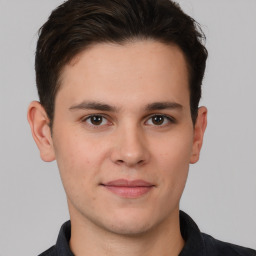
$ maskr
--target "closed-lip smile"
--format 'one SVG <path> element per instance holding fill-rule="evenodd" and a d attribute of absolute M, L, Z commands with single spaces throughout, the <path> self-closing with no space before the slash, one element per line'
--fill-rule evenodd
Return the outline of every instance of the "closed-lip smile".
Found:
<path fill-rule="evenodd" d="M 154 184 L 147 182 L 143 180 L 132 180 L 122 179 L 118 179 L 106 183 L 100 184 L 103 186 L 108 190 L 117 195 L 124 198 L 138 198 L 146 194 L 152 190 L 155 186 Z"/>

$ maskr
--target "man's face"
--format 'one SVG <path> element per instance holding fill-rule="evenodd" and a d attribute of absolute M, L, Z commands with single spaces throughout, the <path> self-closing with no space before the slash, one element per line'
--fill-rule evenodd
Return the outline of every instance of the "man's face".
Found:
<path fill-rule="evenodd" d="M 188 75 L 184 56 L 178 47 L 151 41 L 138 41 L 123 45 L 109 44 L 98 44 L 84 51 L 69 64 L 64 67 L 61 77 L 61 87 L 56 96 L 52 141 L 54 156 L 57 161 L 63 183 L 67 196 L 71 219 L 85 222 L 118 234 L 137 234 L 151 229 L 161 224 L 171 222 L 178 213 L 180 198 L 186 182 L 190 162 L 194 162 L 195 137 L 190 110 Z"/>

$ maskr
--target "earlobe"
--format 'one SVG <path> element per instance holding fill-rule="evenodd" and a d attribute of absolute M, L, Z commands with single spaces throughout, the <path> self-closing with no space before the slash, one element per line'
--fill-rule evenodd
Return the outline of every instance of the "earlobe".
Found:
<path fill-rule="evenodd" d="M 198 110 L 198 115 L 194 128 L 194 132 L 193 145 L 192 152 L 190 160 L 191 165 L 192 164 L 196 163 L 199 159 L 201 148 L 203 143 L 203 139 L 205 131 L 207 124 L 207 108 L 205 107 L 200 107 Z"/>
<path fill-rule="evenodd" d="M 42 105 L 38 102 L 36 101 L 32 101 L 34 102 L 31 102 L 28 109 L 27 118 L 30 125 L 32 135 L 37 145 L 40 152 L 41 159 L 44 161 L 49 162 L 55 160 L 55 154 L 51 135 L 51 131 L 49 125 L 49 120 L 46 112 Z"/>

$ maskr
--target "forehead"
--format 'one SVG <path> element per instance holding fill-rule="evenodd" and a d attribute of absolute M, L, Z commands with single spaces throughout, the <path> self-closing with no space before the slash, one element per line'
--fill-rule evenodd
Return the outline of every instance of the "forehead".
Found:
<path fill-rule="evenodd" d="M 110 101 L 122 102 L 129 97 L 130 101 L 137 99 L 142 101 L 154 96 L 156 101 L 170 100 L 177 101 L 186 98 L 189 102 L 188 91 L 188 72 L 185 58 L 181 50 L 176 45 L 167 45 L 159 42 L 148 40 L 144 40 L 120 44 L 103 43 L 94 45 L 79 54 L 68 64 L 63 68 L 61 76 L 61 86 L 56 99 L 59 97 L 69 97 L 70 100 L 76 101 L 88 99 Z"/>

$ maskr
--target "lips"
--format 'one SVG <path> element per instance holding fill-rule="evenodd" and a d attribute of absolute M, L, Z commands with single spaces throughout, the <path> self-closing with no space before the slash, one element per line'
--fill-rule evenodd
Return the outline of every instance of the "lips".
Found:
<path fill-rule="evenodd" d="M 128 198 L 138 198 L 150 192 L 155 186 L 152 184 L 143 180 L 135 180 L 117 179 L 119 180 L 115 180 L 102 184 L 101 185 L 109 191 L 121 197 Z"/>

